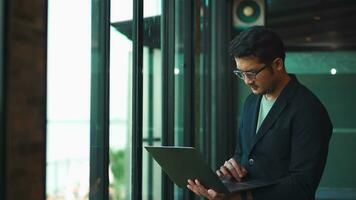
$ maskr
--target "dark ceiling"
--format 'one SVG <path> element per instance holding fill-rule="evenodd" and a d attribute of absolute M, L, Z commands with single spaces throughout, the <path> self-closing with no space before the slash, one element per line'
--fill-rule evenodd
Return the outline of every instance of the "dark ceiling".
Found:
<path fill-rule="evenodd" d="M 266 25 L 275 30 L 282 36 L 288 49 L 313 50 L 356 49 L 356 0 L 297 0 L 293 1 L 279 0 L 267 0 L 267 8 Z"/>
<path fill-rule="evenodd" d="M 266 26 L 271 28 L 278 32 L 282 37 L 285 43 L 287 50 L 299 50 L 303 51 L 314 50 L 356 50 L 356 0 L 266 0 L 267 7 L 266 10 Z M 160 48 L 160 16 L 149 17 L 144 19 L 144 30 L 145 34 L 144 41 L 144 45 L 153 48 Z M 132 38 L 132 21 L 111 23 L 115 28 L 124 34 L 130 39 Z"/>

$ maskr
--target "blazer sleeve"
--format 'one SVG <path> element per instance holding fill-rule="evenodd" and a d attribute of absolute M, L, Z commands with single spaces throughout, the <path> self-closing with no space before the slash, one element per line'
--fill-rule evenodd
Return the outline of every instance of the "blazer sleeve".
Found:
<path fill-rule="evenodd" d="M 241 135 L 242 125 L 243 125 L 242 120 L 241 120 L 238 131 L 237 139 L 235 147 L 234 158 L 238 163 L 241 163 L 242 153 L 241 139 Z"/>
<path fill-rule="evenodd" d="M 247 114 L 245 114 L 251 98 L 251 95 L 249 95 L 245 100 L 242 114 L 239 122 L 239 126 L 237 134 L 237 139 L 235 147 L 234 158 L 237 162 L 241 163 L 241 160 L 243 155 L 242 144 L 241 145 L 242 139 L 242 133 L 244 129 L 243 130 L 244 119 L 246 115 Z"/>
<path fill-rule="evenodd" d="M 298 111 L 292 123 L 291 132 L 290 150 L 291 150 L 289 170 L 290 175 L 282 179 L 280 183 L 273 186 L 259 189 L 252 191 L 254 200 L 262 200 L 271 199 L 276 200 L 280 199 L 299 200 L 307 200 L 315 198 L 315 192 L 317 188 L 323 172 L 327 158 L 329 142 L 332 131 L 332 125 L 325 109 L 322 105 L 315 103 L 309 106 L 305 109 Z"/>

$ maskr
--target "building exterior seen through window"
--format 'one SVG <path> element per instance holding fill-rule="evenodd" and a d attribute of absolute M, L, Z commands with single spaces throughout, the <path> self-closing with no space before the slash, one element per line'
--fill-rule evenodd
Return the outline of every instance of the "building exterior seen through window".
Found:
<path fill-rule="evenodd" d="M 90 105 L 91 77 L 91 33 L 92 5 L 90 1 L 54 1 L 50 0 L 48 4 L 48 86 L 47 141 L 47 171 L 46 190 L 48 200 L 70 199 L 89 199 L 90 151 Z M 130 188 L 131 117 L 132 42 L 129 37 L 120 32 L 112 26 L 110 30 L 110 75 L 110 138 L 109 193 L 113 200 L 130 199 Z M 132 20 L 132 1 L 111 0 L 111 21 L 116 22 Z"/>
<path fill-rule="evenodd" d="M 91 33 L 91 18 L 90 1 L 81 0 L 72 2 L 68 0 L 60 1 L 49 0 L 48 3 L 48 68 L 47 113 L 47 176 L 46 181 L 47 199 L 55 200 L 64 199 L 84 199 L 88 197 L 89 179 L 89 152 L 90 108 L 90 83 Z"/>
<path fill-rule="evenodd" d="M 92 143 L 96 138 L 92 137 L 93 124 L 100 124 L 91 119 L 94 105 L 100 105 L 100 101 L 93 97 L 93 78 L 98 72 L 93 70 L 93 50 L 105 41 L 109 47 L 109 56 L 103 59 L 109 63 L 109 87 L 98 87 L 96 91 L 109 88 L 109 110 L 108 117 L 109 139 L 108 194 L 112 200 L 132 200 L 132 171 L 134 160 L 132 143 L 134 136 L 132 128 L 134 111 L 133 100 L 135 96 L 133 87 L 134 57 L 134 0 L 110 0 L 109 38 L 93 40 L 94 34 L 103 32 L 95 20 L 94 14 L 98 14 L 97 0 L 88 1 L 48 0 L 48 36 L 47 145 L 46 188 L 47 200 L 77 200 L 90 199 L 90 175 L 94 168 L 90 168 L 93 160 Z M 158 0 L 143 0 L 143 36 L 142 40 L 143 52 L 143 74 L 142 103 L 142 146 L 162 145 L 167 134 L 173 138 L 173 146 L 194 146 L 201 151 L 212 169 L 216 169 L 224 159 L 229 158 L 234 142 L 243 102 L 250 92 L 242 82 L 234 79 L 227 49 L 229 38 L 234 34 L 230 23 L 231 16 L 227 16 L 230 7 L 227 2 L 204 0 L 195 1 L 185 0 L 168 1 Z M 319 42 L 325 35 L 294 39 L 295 29 L 284 24 L 294 24 L 287 20 L 309 21 L 308 27 L 331 27 L 333 20 L 344 15 L 327 18 L 329 12 L 341 12 L 356 13 L 354 3 L 346 0 L 341 3 L 331 0 L 339 9 L 323 11 L 324 6 L 320 6 L 320 15 L 314 14 L 310 6 L 319 7 L 319 1 L 310 1 L 296 4 L 291 1 L 272 0 L 266 2 L 266 25 L 280 31 L 287 39 L 288 49 L 286 61 L 286 68 L 288 72 L 296 74 L 298 79 L 315 93 L 325 106 L 329 113 L 334 125 L 327 165 L 317 193 L 317 199 L 326 199 L 334 194 L 348 198 L 355 194 L 356 183 L 352 178 L 356 176 L 354 170 L 356 162 L 352 160 L 355 144 L 356 124 L 353 116 L 356 111 L 353 105 L 356 98 L 353 86 L 355 81 L 356 63 L 355 49 L 330 49 L 335 44 Z M 142 200 L 163 200 L 165 186 L 161 169 L 143 147 L 142 152 Z M 168 194 L 172 200 L 195 199 L 184 190 L 176 187 Z M 326 37 L 342 38 L 348 41 L 340 43 L 345 48 L 352 37 L 339 37 L 337 25 Z M 172 125 L 169 133 L 164 132 L 167 120 L 164 114 L 167 109 L 172 120 L 168 122 Z M 164 20 L 169 16 L 174 17 L 173 24 L 167 25 Z M 170 2 L 174 11 L 167 12 L 164 3 Z M 165 63 L 167 54 L 173 60 L 167 67 Z M 310 29 L 314 35 L 322 32 L 318 29 Z M 166 30 L 174 36 L 166 39 Z M 167 42 L 171 43 L 168 50 L 164 48 Z M 167 77 L 173 79 L 173 84 L 167 82 Z M 167 97 L 167 89 L 171 91 L 171 96 Z M 298 45 L 302 39 L 306 39 L 302 45 Z M 169 77 L 167 70 L 175 74 Z M 327 45 L 321 50 L 319 44 Z M 172 105 L 165 102 L 168 98 Z"/>

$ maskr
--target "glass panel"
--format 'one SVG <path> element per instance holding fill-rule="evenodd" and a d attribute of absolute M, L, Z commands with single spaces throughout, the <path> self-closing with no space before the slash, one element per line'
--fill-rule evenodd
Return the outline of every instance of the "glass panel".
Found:
<path fill-rule="evenodd" d="M 185 17 L 184 10 L 184 0 L 176 0 L 175 3 L 175 44 L 174 67 L 174 142 L 176 146 L 184 146 L 184 86 L 184 40 L 186 32 L 184 29 L 184 21 Z M 174 199 L 178 200 L 179 199 L 183 199 L 183 189 L 179 188 L 174 183 Z"/>
<path fill-rule="evenodd" d="M 143 54 L 143 147 L 149 145 L 161 145 L 162 131 L 162 83 L 162 62 L 161 39 L 161 14 L 162 4 L 161 0 L 144 0 L 144 24 L 143 45 L 144 49 Z M 147 151 L 143 148 L 143 164 L 142 168 L 143 172 L 142 183 L 142 188 L 143 200 L 157 200 L 161 199 L 161 169 L 157 163 L 148 155 Z"/>
<path fill-rule="evenodd" d="M 200 38 L 200 41 L 196 40 L 197 44 L 196 44 L 199 48 L 199 58 L 197 55 L 195 64 L 197 72 L 196 75 L 196 81 L 194 82 L 196 89 L 194 100 L 195 100 L 194 104 L 197 105 L 195 109 L 198 116 L 195 116 L 198 133 L 196 142 L 204 156 L 206 162 L 210 164 L 211 158 L 211 133 L 210 120 L 211 112 L 210 114 L 211 98 L 211 73 L 212 69 L 211 60 L 211 53 L 210 49 L 211 41 L 211 27 L 210 29 L 211 21 L 211 16 L 210 9 L 209 0 L 201 0 L 199 5 L 200 9 L 199 18 L 198 22 L 195 24 L 199 24 L 200 29 L 197 37 Z"/>
<path fill-rule="evenodd" d="M 175 3 L 175 48 L 174 63 L 175 61 L 174 70 L 174 75 L 175 73 L 174 80 L 175 78 L 174 86 L 175 84 L 174 93 L 175 100 L 174 103 L 175 104 L 174 111 L 175 115 L 174 116 L 175 121 L 174 124 L 174 137 L 175 145 L 179 146 L 183 146 L 184 117 L 184 87 L 184 37 L 186 33 L 184 30 L 184 21 L 185 17 L 184 12 L 184 0 L 176 0 Z"/>
<path fill-rule="evenodd" d="M 345 189 L 351 191 L 355 194 L 356 188 L 356 184 L 352 177 L 356 177 L 355 167 L 356 169 L 356 161 L 348 158 L 355 157 L 353 152 L 356 145 L 356 122 L 355 118 L 356 108 L 353 103 L 356 101 L 356 93 L 354 92 L 354 86 L 356 78 L 356 52 L 352 51 L 339 51 L 337 52 L 308 52 L 288 53 L 287 68 L 290 72 L 297 74 L 300 81 L 316 94 L 327 109 L 334 126 L 327 163 L 319 188 L 319 196 L 328 195 L 332 192 L 338 191 L 338 194 L 343 193 Z"/>
<path fill-rule="evenodd" d="M 55 200 L 64 199 L 82 199 L 87 198 L 89 185 L 89 128 L 90 124 L 89 120 L 90 114 L 90 75 L 91 31 L 90 22 L 91 16 L 90 1 L 81 0 L 75 1 L 66 0 L 60 1 L 48 0 L 48 39 L 47 88 L 47 174 L 46 187 L 47 199 Z"/>
<path fill-rule="evenodd" d="M 353 153 L 356 145 L 356 122 L 355 118 L 356 108 L 354 104 L 356 97 L 354 86 L 356 78 L 356 51 L 325 51 L 323 52 L 287 52 L 286 61 L 286 68 L 288 72 L 296 74 L 299 81 L 312 91 L 320 100 L 326 108 L 331 118 L 334 127 L 329 149 L 329 153 L 325 170 L 318 189 L 317 194 L 317 199 L 348 199 L 355 196 L 356 192 L 356 184 L 353 178 L 356 176 L 355 170 L 356 166 L 356 162 L 353 158 L 355 153 Z M 239 96 L 239 105 L 242 106 L 243 101 L 250 91 L 242 82 L 239 86 L 241 96 Z"/>
<path fill-rule="evenodd" d="M 333 133 L 330 143 L 328 157 L 326 167 L 317 192 L 317 199 L 351 199 L 355 197 L 356 193 L 356 183 L 353 179 L 356 175 L 355 171 L 356 165 L 356 161 L 350 158 L 355 157 L 356 135 L 356 125 L 355 114 L 356 110 L 354 104 L 356 97 L 354 90 L 356 74 L 356 51 L 333 51 L 336 49 L 355 49 L 355 34 L 356 29 L 354 23 L 356 16 L 356 2 L 351 0 L 341 1 L 331 0 L 326 2 L 313 0 L 312 1 L 282 2 L 277 0 L 270 4 L 268 10 L 271 17 L 267 17 L 269 26 L 276 29 L 282 36 L 285 40 L 287 48 L 296 48 L 303 51 L 309 51 L 312 49 L 331 49 L 331 51 L 317 52 L 287 52 L 286 67 L 289 72 L 297 74 L 298 79 L 312 91 L 321 101 L 325 106 L 330 116 L 334 126 Z"/>
<path fill-rule="evenodd" d="M 356 175 L 355 171 L 356 163 L 352 158 L 355 157 L 354 148 L 356 145 L 356 121 L 354 116 L 356 111 L 354 104 L 356 97 L 354 89 L 356 75 L 356 52 L 347 50 L 355 50 L 356 43 L 355 37 L 356 27 L 353 25 L 356 18 L 356 2 L 351 0 L 339 1 L 335 0 L 323 1 L 314 0 L 306 1 L 289 1 L 288 2 L 277 0 L 269 2 L 267 22 L 269 27 L 273 28 L 284 38 L 287 48 L 293 49 L 294 48 L 304 51 L 326 49 L 331 51 L 291 52 L 287 54 L 286 64 L 288 71 L 297 74 L 300 81 L 316 94 L 327 109 L 334 126 L 333 133 L 330 143 L 329 153 L 326 167 L 316 196 L 321 199 L 349 199 L 355 197 L 356 193 L 356 182 L 352 180 Z"/>
<path fill-rule="evenodd" d="M 131 149 L 132 133 L 131 129 L 132 125 L 132 67 L 132 31 L 127 31 L 132 29 L 133 9 L 133 0 L 111 0 L 111 12 L 110 49 L 110 144 L 109 189 L 110 199 L 115 200 L 127 200 L 131 199 Z"/>

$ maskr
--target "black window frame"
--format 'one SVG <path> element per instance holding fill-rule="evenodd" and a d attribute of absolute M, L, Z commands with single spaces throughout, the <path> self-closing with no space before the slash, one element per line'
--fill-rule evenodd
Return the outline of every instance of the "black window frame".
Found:
<path fill-rule="evenodd" d="M 161 41 L 162 55 L 163 82 L 162 89 L 162 101 L 163 105 L 162 112 L 162 145 L 169 146 L 174 145 L 174 68 L 171 66 L 174 66 L 174 49 L 175 41 L 174 43 L 175 35 L 175 1 L 167 0 L 162 0 L 162 18 L 161 27 L 162 43 Z M 161 199 L 174 199 L 174 187 L 173 183 L 165 173 L 162 173 L 162 178 Z"/>
<path fill-rule="evenodd" d="M 6 78 L 5 73 L 6 59 L 5 61 L 6 56 L 5 45 L 7 34 L 6 30 L 7 14 L 8 9 L 4 9 L 7 7 L 7 1 L 0 1 L 0 199 L 5 199 L 6 195 L 6 186 L 5 182 L 6 176 L 5 170 L 6 150 L 6 146 L 5 148 L 6 143 L 5 116 L 5 109 L 6 93 L 5 88 Z"/>
<path fill-rule="evenodd" d="M 142 200 L 142 144 L 143 134 L 142 130 L 143 116 L 143 108 L 142 104 L 143 96 L 143 76 L 142 72 L 143 68 L 143 29 L 144 31 L 143 22 L 143 0 L 134 0 L 133 3 L 133 64 L 133 69 L 132 106 L 133 104 L 132 113 L 132 161 L 131 166 L 132 195 L 131 200 Z"/>
<path fill-rule="evenodd" d="M 108 199 L 109 195 L 109 173 L 108 175 L 109 164 L 109 105 L 110 57 L 110 0 L 104 0 L 100 1 L 92 0 L 92 42 L 91 65 L 91 92 L 90 115 L 90 169 L 89 192 L 89 200 L 95 200 Z"/>

